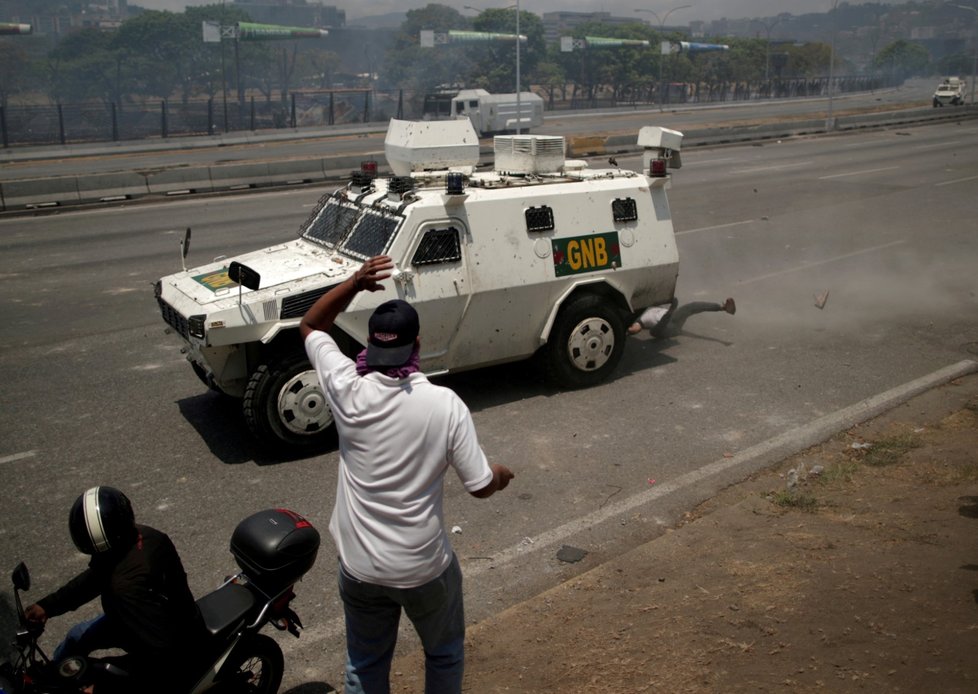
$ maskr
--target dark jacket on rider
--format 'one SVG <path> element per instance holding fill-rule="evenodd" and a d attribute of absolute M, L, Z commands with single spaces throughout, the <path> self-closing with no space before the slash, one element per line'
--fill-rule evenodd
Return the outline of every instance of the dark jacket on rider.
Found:
<path fill-rule="evenodd" d="M 170 656 L 179 652 L 191 653 L 203 634 L 203 622 L 187 582 L 187 577 L 176 549 L 167 534 L 147 526 L 137 524 L 138 537 L 132 545 L 118 552 L 93 555 L 88 568 L 61 588 L 37 602 L 50 618 L 74 610 L 101 595 L 102 610 L 121 640 L 118 646 L 139 660 Z"/>

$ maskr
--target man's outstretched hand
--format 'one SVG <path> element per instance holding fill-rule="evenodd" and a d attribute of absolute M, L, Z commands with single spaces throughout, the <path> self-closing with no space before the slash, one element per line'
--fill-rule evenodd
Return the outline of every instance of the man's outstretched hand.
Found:
<path fill-rule="evenodd" d="M 354 275 L 354 280 L 357 288 L 361 290 L 376 291 L 383 289 L 379 281 L 389 278 L 394 265 L 390 257 L 386 256 L 375 256 L 368 259 Z"/>

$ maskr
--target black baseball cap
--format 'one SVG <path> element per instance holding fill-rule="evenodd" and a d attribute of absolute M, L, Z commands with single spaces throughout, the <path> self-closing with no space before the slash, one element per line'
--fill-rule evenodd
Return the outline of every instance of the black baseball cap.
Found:
<path fill-rule="evenodd" d="M 414 349 L 414 345 L 419 333 L 419 319 L 416 310 L 408 303 L 398 298 L 386 302 L 377 307 L 369 319 L 368 328 L 369 332 L 366 359 L 367 365 L 372 368 L 401 366 L 408 362 Z"/>

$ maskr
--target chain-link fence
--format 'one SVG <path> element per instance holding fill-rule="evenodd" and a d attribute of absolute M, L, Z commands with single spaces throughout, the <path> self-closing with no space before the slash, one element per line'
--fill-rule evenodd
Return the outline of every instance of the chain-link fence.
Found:
<path fill-rule="evenodd" d="M 221 95 L 205 100 L 128 103 L 92 103 L 37 106 L 0 105 L 0 135 L 3 147 L 148 139 L 208 135 L 230 132 L 304 128 L 386 121 L 392 118 L 422 119 L 425 94 L 406 90 L 321 89 L 293 91 L 285 100 L 252 97 L 242 100 Z M 604 91 L 589 91 L 576 88 L 536 89 L 543 96 L 548 111 L 655 105 L 661 92 L 661 103 L 699 103 L 825 95 L 829 94 L 829 80 L 812 79 L 727 82 L 667 83 L 661 86 L 653 82 L 625 86 L 616 96 Z M 832 93 L 863 91 L 892 86 L 892 80 L 881 76 L 835 77 Z"/>

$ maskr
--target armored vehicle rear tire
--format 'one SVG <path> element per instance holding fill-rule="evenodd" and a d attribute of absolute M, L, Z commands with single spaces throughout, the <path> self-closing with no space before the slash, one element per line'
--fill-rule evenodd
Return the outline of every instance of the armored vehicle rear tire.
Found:
<path fill-rule="evenodd" d="M 624 352 L 625 334 L 623 319 L 619 311 L 606 299 L 593 294 L 584 294 L 573 299 L 561 309 L 556 319 L 543 355 L 548 378 L 557 385 L 568 388 L 581 388 L 595 385 L 605 380 L 617 366 Z"/>
<path fill-rule="evenodd" d="M 332 413 L 322 391 L 317 376 L 304 353 L 295 353 L 277 361 L 259 366 L 249 379 L 243 401 L 243 410 L 246 421 L 253 434 L 264 444 L 270 447 L 285 445 L 291 448 L 308 448 L 321 446 L 332 437 L 334 430 Z"/>

